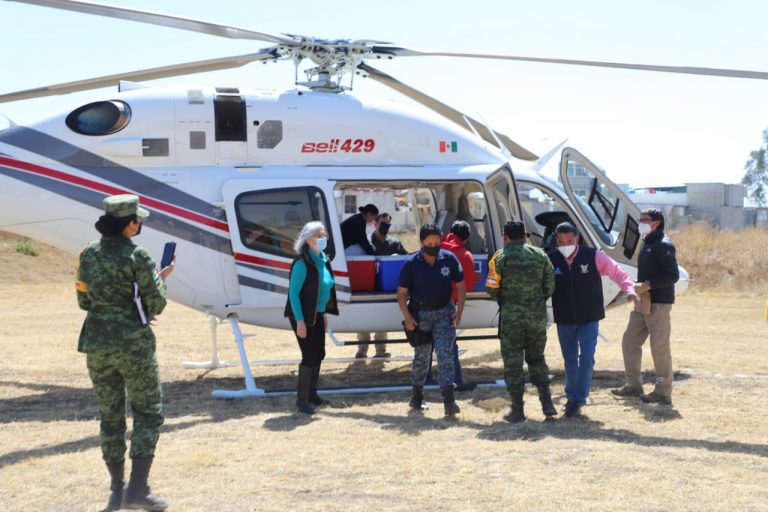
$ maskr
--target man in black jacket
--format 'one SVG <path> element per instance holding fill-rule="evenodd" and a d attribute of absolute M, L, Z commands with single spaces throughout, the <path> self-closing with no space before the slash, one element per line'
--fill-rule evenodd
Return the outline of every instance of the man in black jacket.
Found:
<path fill-rule="evenodd" d="M 625 383 L 621 388 L 611 390 L 613 394 L 619 396 L 639 396 L 645 403 L 659 403 L 671 405 L 673 374 L 670 344 L 670 333 L 671 329 L 670 312 L 675 299 L 674 286 L 679 278 L 679 272 L 674 245 L 664 233 L 664 217 L 662 212 L 655 208 L 649 208 L 642 211 L 639 220 L 639 231 L 644 241 L 638 257 L 638 278 L 634 288 L 640 294 L 650 292 L 651 307 L 649 314 L 636 310 L 632 311 L 622 341 L 622 347 L 625 369 Z M 641 373 L 642 369 L 642 345 L 649 336 L 657 381 L 654 389 L 651 393 L 643 394 Z"/>

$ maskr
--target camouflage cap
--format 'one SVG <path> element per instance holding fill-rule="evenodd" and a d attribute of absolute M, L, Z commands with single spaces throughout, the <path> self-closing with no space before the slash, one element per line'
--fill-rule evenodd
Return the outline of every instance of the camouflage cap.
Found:
<path fill-rule="evenodd" d="M 143 218 L 149 216 L 149 211 L 139 206 L 139 197 L 132 194 L 121 194 L 106 197 L 103 201 L 104 208 L 106 214 L 112 217 L 119 218 L 137 215 Z"/>

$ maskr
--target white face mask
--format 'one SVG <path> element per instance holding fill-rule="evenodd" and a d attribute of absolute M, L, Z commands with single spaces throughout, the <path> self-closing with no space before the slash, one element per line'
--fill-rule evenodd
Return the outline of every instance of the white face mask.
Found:
<path fill-rule="evenodd" d="M 327 244 L 328 240 L 327 238 L 318 238 L 315 244 L 315 248 L 319 251 L 323 251 L 327 248 Z"/>
<path fill-rule="evenodd" d="M 574 245 L 566 245 L 562 246 L 558 246 L 558 251 L 566 258 L 567 258 L 572 255 L 575 250 L 576 250 L 576 246 Z"/>
<path fill-rule="evenodd" d="M 638 227 L 638 231 L 641 236 L 644 236 L 648 234 L 652 231 L 650 224 L 646 223 L 642 222 L 644 223 L 639 223 Z"/>

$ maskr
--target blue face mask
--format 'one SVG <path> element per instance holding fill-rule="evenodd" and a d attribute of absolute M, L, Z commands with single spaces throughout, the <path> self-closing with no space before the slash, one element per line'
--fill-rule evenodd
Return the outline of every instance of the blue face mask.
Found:
<path fill-rule="evenodd" d="M 318 251 L 323 251 L 327 248 L 327 244 L 328 240 L 327 238 L 317 238 L 315 246 Z"/>
<path fill-rule="evenodd" d="M 386 236 L 391 228 L 391 224 L 387 223 L 381 223 L 378 229 L 381 234 Z"/>

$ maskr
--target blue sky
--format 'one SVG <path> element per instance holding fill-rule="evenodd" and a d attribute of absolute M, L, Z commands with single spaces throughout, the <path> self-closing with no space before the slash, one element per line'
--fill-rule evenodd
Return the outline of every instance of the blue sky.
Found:
<path fill-rule="evenodd" d="M 760 147 L 762 131 L 768 126 L 768 81 L 688 76 L 543 64 L 424 57 L 374 63 L 379 69 L 472 116 L 485 118 L 493 127 L 540 154 L 564 138 L 606 170 L 615 181 L 639 187 L 715 181 L 740 182 L 750 151 Z M 768 3 L 761 0 L 677 0 L 616 1 L 598 0 L 417 2 L 398 0 L 376 3 L 343 0 L 272 2 L 250 0 L 194 1 L 110 0 L 117 5 L 172 14 L 271 33 L 291 33 L 328 38 L 377 39 L 420 49 L 470 51 L 544 57 L 759 70 L 768 72 L 768 29 Z M 254 52 L 268 43 L 231 40 L 191 32 L 1 1 L 0 64 L 0 93 L 80 79 L 177 63 Z M 294 70 L 291 62 L 272 64 L 253 64 L 239 69 L 160 80 L 154 84 L 192 84 L 276 89 L 293 88 Z M 84 103 L 94 94 L 89 92 L 2 104 L 0 112 L 18 122 L 28 122 Z M 354 94 L 398 98 L 397 94 L 369 80 L 357 79 Z"/>

